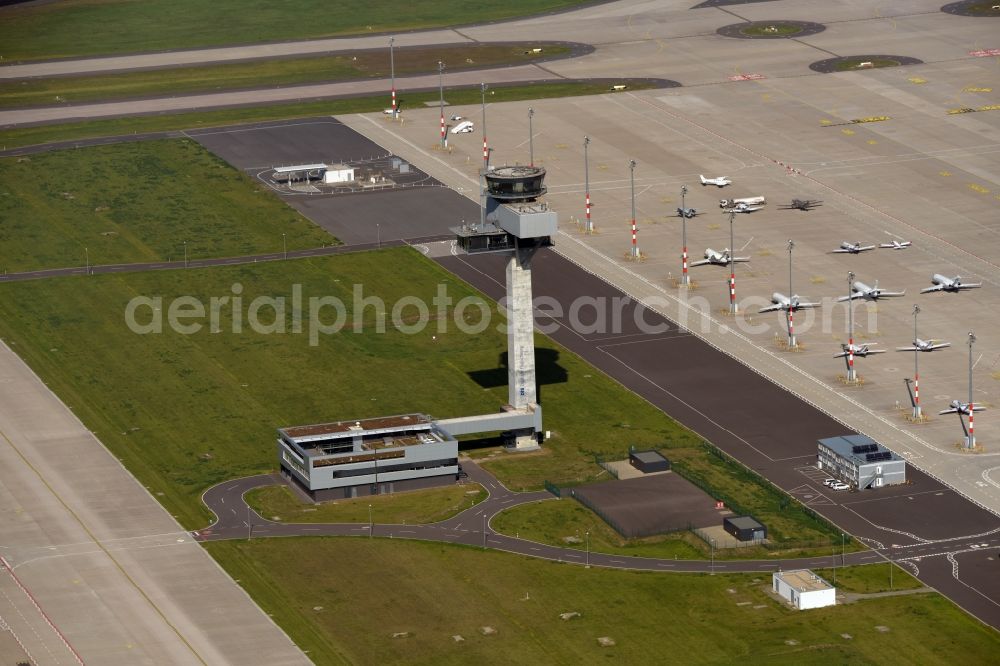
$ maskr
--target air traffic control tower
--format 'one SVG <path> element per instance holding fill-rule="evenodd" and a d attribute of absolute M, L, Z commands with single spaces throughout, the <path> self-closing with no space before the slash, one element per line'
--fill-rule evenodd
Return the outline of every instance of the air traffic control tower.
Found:
<path fill-rule="evenodd" d="M 558 215 L 539 199 L 545 194 L 545 168 L 531 166 L 502 166 L 481 172 L 482 196 L 482 214 L 478 225 L 463 225 L 451 229 L 456 235 L 457 246 L 469 254 L 496 253 L 510 253 L 506 271 L 506 298 L 508 314 L 508 370 L 509 410 L 514 413 L 531 414 L 534 428 L 515 431 L 515 449 L 537 448 L 541 427 L 541 408 L 537 403 L 531 269 L 531 261 L 538 248 L 551 245 L 551 238 L 557 231 Z"/>

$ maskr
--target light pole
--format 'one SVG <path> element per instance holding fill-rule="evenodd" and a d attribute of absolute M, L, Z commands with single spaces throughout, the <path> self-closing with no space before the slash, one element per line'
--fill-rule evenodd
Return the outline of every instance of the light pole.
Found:
<path fill-rule="evenodd" d="M 376 223 L 377 237 L 377 249 L 380 249 L 380 223 Z"/>
<path fill-rule="evenodd" d="M 390 47 L 390 60 L 391 82 L 391 103 L 392 117 L 395 121 L 397 117 L 397 109 L 396 90 L 394 80 L 394 37 L 390 37 L 389 43 Z"/>
<path fill-rule="evenodd" d="M 488 148 L 486 129 L 487 130 L 486 116 L 485 93 L 488 88 L 487 84 L 481 82 L 481 103 L 482 121 L 483 147 L 484 171 L 488 169 Z"/>
<path fill-rule="evenodd" d="M 637 242 L 636 209 L 635 200 L 634 173 L 636 165 L 636 160 L 629 160 L 631 197 L 631 258 L 637 260 L 640 254 Z"/>
<path fill-rule="evenodd" d="M 585 181 L 585 213 L 586 217 L 585 232 L 590 235 L 593 231 L 591 217 L 591 204 L 589 192 L 589 162 L 588 149 L 590 142 L 589 136 L 585 136 L 583 141 L 584 151 Z"/>
<path fill-rule="evenodd" d="M 587 530 L 585 534 L 586 540 L 586 568 L 590 568 L 590 550 L 589 535 L 591 534 Z"/>
<path fill-rule="evenodd" d="M 485 510 L 483 512 L 483 549 L 485 550 L 487 547 L 487 518 Z"/>
<path fill-rule="evenodd" d="M 185 241 L 187 240 L 183 241 L 184 251 L 184 265 L 186 269 L 188 266 L 187 242 L 188 241 Z"/>
<path fill-rule="evenodd" d="M 715 540 L 713 537 L 711 540 L 711 558 L 710 575 L 714 575 L 714 560 Z"/>
<path fill-rule="evenodd" d="M 916 342 L 918 338 L 917 327 L 917 317 L 921 309 L 916 303 L 913 307 L 914 335 L 914 388 L 913 411 L 913 419 L 918 421 L 922 419 L 922 414 L 919 399 L 919 370 L 918 361 L 920 352 Z"/>
<path fill-rule="evenodd" d="M 682 204 L 681 208 L 682 228 L 682 271 L 681 286 L 687 286 L 690 284 L 688 270 L 688 257 L 686 235 L 686 194 L 688 190 L 687 185 L 682 185 L 681 190 Z"/>
<path fill-rule="evenodd" d="M 286 233 L 282 233 L 283 245 L 283 258 L 287 260 L 287 246 Z"/>
<path fill-rule="evenodd" d="M 534 113 L 533 108 L 529 108 L 528 111 L 529 133 L 529 165 L 533 167 L 534 166 L 533 159 L 533 136 L 532 121 Z"/>
<path fill-rule="evenodd" d="M 369 536 L 371 539 L 373 532 L 373 523 L 372 504 L 368 503 L 369 521 Z"/>
<path fill-rule="evenodd" d="M 847 301 L 849 325 L 849 342 L 847 352 L 847 357 L 848 371 L 847 382 L 852 384 L 856 382 L 856 375 L 854 367 L 853 323 L 853 289 L 855 276 L 854 272 L 848 272 L 848 284 L 849 288 Z"/>
<path fill-rule="evenodd" d="M 975 448 L 974 423 L 973 381 L 973 346 L 976 340 L 974 332 L 970 331 L 968 334 L 969 358 L 969 395 L 968 404 L 969 422 L 968 435 L 966 441 L 967 446 L 970 450 Z"/>
<path fill-rule="evenodd" d="M 250 541 L 252 537 L 252 525 L 251 512 L 251 508 L 249 504 L 247 504 L 247 515 L 248 537 L 248 541 Z"/>
<path fill-rule="evenodd" d="M 845 549 L 846 537 L 845 533 L 842 532 L 842 549 L 841 566 L 845 566 Z"/>
<path fill-rule="evenodd" d="M 444 105 L 443 92 L 443 76 L 444 64 L 442 61 L 438 61 L 439 81 L 439 97 L 440 119 L 440 145 L 442 149 L 447 148 L 447 139 L 444 113 L 443 109 Z"/>
<path fill-rule="evenodd" d="M 735 211 L 730 211 L 729 215 L 730 229 L 730 234 L 731 238 L 729 252 L 730 276 L 729 284 L 730 298 L 730 312 L 733 316 L 738 313 L 738 306 L 736 301 L 735 278 L 735 266 L 734 257 L 735 253 L 734 246 L 734 229 Z"/>
<path fill-rule="evenodd" d="M 794 333 L 794 314 L 796 301 L 793 290 L 792 281 L 792 252 L 795 244 L 793 240 L 788 239 L 789 269 L 789 307 L 787 313 L 788 335 L 788 345 L 791 350 L 797 347 L 797 342 Z"/>
<path fill-rule="evenodd" d="M 89 275 L 90 271 L 89 270 L 89 250 L 86 246 L 85 249 L 85 275 Z"/>

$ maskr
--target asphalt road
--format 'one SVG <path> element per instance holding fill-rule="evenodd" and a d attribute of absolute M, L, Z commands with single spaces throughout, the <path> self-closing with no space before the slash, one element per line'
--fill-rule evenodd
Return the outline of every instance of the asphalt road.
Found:
<path fill-rule="evenodd" d="M 547 492 L 516 493 L 509 490 L 490 474 L 468 459 L 461 462 L 470 479 L 487 489 L 489 496 L 486 500 L 445 521 L 426 525 L 368 524 L 279 523 L 263 518 L 246 504 L 243 497 L 251 489 L 285 483 L 277 475 L 262 475 L 227 481 L 212 487 L 203 496 L 203 501 L 218 517 L 210 527 L 191 533 L 199 541 L 300 536 L 354 536 L 433 541 L 488 548 L 536 558 L 594 567 L 649 571 L 699 573 L 755 573 L 794 569 L 871 564 L 888 560 L 900 562 L 915 572 L 914 560 L 930 560 L 942 566 L 921 567 L 920 579 L 950 596 L 948 589 L 955 580 L 950 576 L 952 552 L 980 552 L 973 544 L 988 543 L 991 548 L 1000 547 L 998 536 L 886 548 L 837 555 L 789 559 L 747 560 L 682 560 L 640 557 L 591 552 L 577 548 L 564 548 L 500 534 L 490 529 L 490 521 L 501 511 L 526 503 L 542 501 L 560 501 Z M 947 576 L 939 575 L 947 569 Z"/>

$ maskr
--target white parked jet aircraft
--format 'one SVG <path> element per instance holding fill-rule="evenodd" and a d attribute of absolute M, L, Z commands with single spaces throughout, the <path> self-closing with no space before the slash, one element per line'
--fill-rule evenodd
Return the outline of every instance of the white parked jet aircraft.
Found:
<path fill-rule="evenodd" d="M 870 349 L 878 343 L 868 343 L 860 345 L 856 344 L 853 345 L 845 343 L 841 343 L 842 352 L 834 355 L 834 358 L 843 357 L 847 357 L 849 352 L 853 352 L 853 356 L 864 357 L 871 354 L 884 353 L 887 351 L 885 350 Z"/>
<path fill-rule="evenodd" d="M 962 402 L 958 400 L 952 400 L 948 409 L 940 411 L 939 414 L 942 415 L 952 413 L 956 413 L 962 415 L 969 415 L 969 403 Z M 974 403 L 972 411 L 976 412 L 985 410 L 986 408 Z"/>
<path fill-rule="evenodd" d="M 463 133 L 470 133 L 474 131 L 474 123 L 471 121 L 463 121 L 450 130 L 452 134 Z"/>
<path fill-rule="evenodd" d="M 956 293 L 961 290 L 966 289 L 978 288 L 982 286 L 982 283 L 963 283 L 960 276 L 949 278 L 940 274 L 934 274 L 932 277 L 933 286 L 921 290 L 921 293 L 926 293 L 939 291 L 943 291 Z"/>
<path fill-rule="evenodd" d="M 906 249 L 908 247 L 912 245 L 911 241 L 903 241 L 893 240 L 888 243 L 883 243 L 879 245 L 880 248 L 898 250 Z"/>
<path fill-rule="evenodd" d="M 837 299 L 841 302 L 860 298 L 867 300 L 876 301 L 882 297 L 900 297 L 905 296 L 905 290 L 901 292 L 895 292 L 885 291 L 879 288 L 877 279 L 873 288 L 859 281 L 854 282 L 853 291 L 850 297 L 844 296 Z"/>
<path fill-rule="evenodd" d="M 820 303 L 802 302 L 798 295 L 794 295 L 790 298 L 778 292 L 774 292 L 771 298 L 773 305 L 760 309 L 759 313 L 771 312 L 780 310 L 786 312 L 789 310 L 796 311 L 801 309 L 819 307 L 823 304 Z"/>
<path fill-rule="evenodd" d="M 729 247 L 720 252 L 716 251 L 711 248 L 707 248 L 704 253 L 705 259 L 690 263 L 691 267 L 710 264 L 715 265 L 725 266 L 729 265 L 731 259 L 733 263 L 749 262 L 751 257 L 731 257 Z"/>
<path fill-rule="evenodd" d="M 751 213 L 762 209 L 765 206 L 759 205 L 751 205 L 744 203 L 738 203 L 733 206 L 722 210 L 723 213 Z"/>
<path fill-rule="evenodd" d="M 875 245 L 863 245 L 859 242 L 851 243 L 847 241 L 843 241 L 838 249 L 833 250 L 832 253 L 845 253 L 858 254 L 862 252 L 875 249 Z"/>
<path fill-rule="evenodd" d="M 700 175 L 700 181 L 703 186 L 708 185 L 714 185 L 720 188 L 731 184 L 731 180 L 726 177 L 707 178 L 703 175 Z"/>
<path fill-rule="evenodd" d="M 943 348 L 950 347 L 952 343 L 946 342 L 941 342 L 934 340 L 924 340 L 917 338 L 910 347 L 897 347 L 896 351 L 913 351 L 928 352 Z"/>

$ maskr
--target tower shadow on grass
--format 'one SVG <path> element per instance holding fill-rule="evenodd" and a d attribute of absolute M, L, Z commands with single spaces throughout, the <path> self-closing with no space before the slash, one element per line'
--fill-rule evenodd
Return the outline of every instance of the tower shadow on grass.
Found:
<path fill-rule="evenodd" d="M 568 371 L 558 363 L 560 351 L 546 348 L 535 348 L 537 400 L 539 404 L 543 404 L 543 386 L 568 382 Z M 503 351 L 498 356 L 498 367 L 492 369 L 471 371 L 466 374 L 481 387 L 488 389 L 508 385 L 508 371 L 507 352 Z"/>

